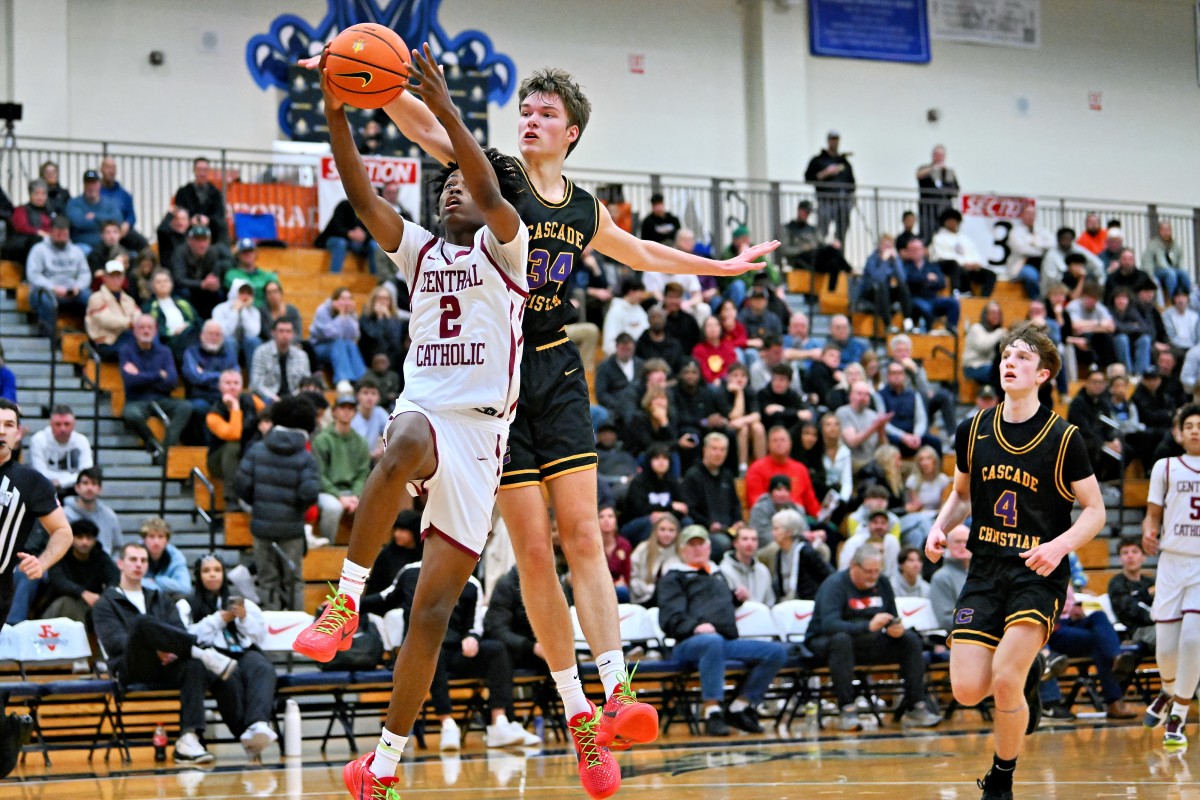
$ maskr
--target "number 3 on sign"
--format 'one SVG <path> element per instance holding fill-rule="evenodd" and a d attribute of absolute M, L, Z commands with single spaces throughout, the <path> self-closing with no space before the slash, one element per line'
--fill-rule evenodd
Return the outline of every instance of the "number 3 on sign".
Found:
<path fill-rule="evenodd" d="M 1002 519 L 1005 526 L 1014 529 L 1017 525 L 1017 497 L 1015 491 L 1011 490 L 1005 490 L 997 500 L 994 507 L 994 512 L 996 516 Z"/>

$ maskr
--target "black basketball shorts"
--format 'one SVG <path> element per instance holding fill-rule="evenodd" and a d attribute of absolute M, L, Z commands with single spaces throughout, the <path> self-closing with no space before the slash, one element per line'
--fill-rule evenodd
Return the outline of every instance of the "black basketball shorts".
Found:
<path fill-rule="evenodd" d="M 1046 641 L 1056 625 L 1066 597 L 1067 577 L 1043 577 L 1028 568 L 1022 559 L 981 559 L 972 559 L 969 573 L 955 608 L 950 643 L 970 643 L 995 649 L 1007 628 L 1012 625 L 1032 623 L 1041 626 Z"/>

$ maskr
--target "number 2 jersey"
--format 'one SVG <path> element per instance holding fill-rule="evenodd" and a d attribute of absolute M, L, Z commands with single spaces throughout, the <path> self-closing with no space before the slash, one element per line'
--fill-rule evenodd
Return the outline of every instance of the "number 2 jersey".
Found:
<path fill-rule="evenodd" d="M 522 223 L 514 240 L 502 245 L 486 225 L 477 231 L 470 247 L 453 245 L 406 219 L 401 246 L 388 256 L 397 265 L 410 290 L 410 348 L 404 362 L 404 398 L 430 411 L 473 410 L 504 423 L 506 428 L 515 410 L 519 391 L 523 341 L 521 328 L 528 292 L 525 274 L 528 248 L 527 228 Z"/>
<path fill-rule="evenodd" d="M 1004 422 L 1002 402 L 995 409 L 985 410 L 960 425 L 956 434 L 956 468 L 970 477 L 972 517 L 968 548 L 975 557 L 1012 558 L 1021 563 L 1018 554 L 1059 536 L 1069 528 L 1075 499 L 1071 485 L 1093 474 L 1080 431 L 1043 405 L 1030 419 L 1019 423 Z M 1053 577 L 1064 577 L 1069 571 L 1068 561 L 1064 557 Z"/>
<path fill-rule="evenodd" d="M 1149 486 L 1148 502 L 1162 507 L 1162 521 L 1159 538 L 1161 552 L 1187 556 L 1200 556 L 1200 467 L 1200 459 L 1186 456 L 1159 459 L 1153 466 Z"/>

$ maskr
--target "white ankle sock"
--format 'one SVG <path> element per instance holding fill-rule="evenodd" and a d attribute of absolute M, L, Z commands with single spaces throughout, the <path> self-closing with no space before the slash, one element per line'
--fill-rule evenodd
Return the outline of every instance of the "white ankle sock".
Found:
<path fill-rule="evenodd" d="M 493 726 L 507 726 L 509 722 L 505 714 L 500 714 L 492 723 Z"/>
<path fill-rule="evenodd" d="M 729 712 L 736 713 L 748 707 L 749 703 L 745 699 L 738 698 L 731 702 L 729 708 Z"/>
<path fill-rule="evenodd" d="M 379 778 L 387 778 L 394 777 L 404 749 L 408 740 L 408 736 L 400 736 L 389 731 L 385 727 L 382 731 L 379 743 L 376 748 L 375 755 L 370 767 L 373 774 Z"/>
<path fill-rule="evenodd" d="M 370 568 L 361 566 L 345 558 L 343 565 L 338 589 L 339 593 L 347 595 L 353 599 L 356 611 L 360 604 L 360 600 L 363 593 L 366 581 L 370 573 Z"/>
<path fill-rule="evenodd" d="M 1177 702 L 1173 702 L 1170 712 L 1170 715 L 1178 716 L 1181 721 L 1182 722 L 1186 723 L 1190 705 L 1183 705 Z"/>
<path fill-rule="evenodd" d="M 622 650 L 612 650 L 600 654 L 596 659 L 599 676 L 602 682 L 606 699 L 612 695 L 618 685 L 626 680 L 626 664 Z"/>
<path fill-rule="evenodd" d="M 583 689 L 577 666 L 573 666 L 564 670 L 550 672 L 564 707 L 564 712 L 568 722 L 578 714 L 590 712 L 591 708 Z"/>

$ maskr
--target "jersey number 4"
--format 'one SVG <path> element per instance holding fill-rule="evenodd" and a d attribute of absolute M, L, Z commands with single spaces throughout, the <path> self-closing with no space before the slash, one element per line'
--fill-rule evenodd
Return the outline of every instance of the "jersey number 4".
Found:
<path fill-rule="evenodd" d="M 1017 525 L 1017 498 L 1016 493 L 1012 490 L 1005 490 L 997 500 L 994 506 L 994 512 L 996 516 L 1002 519 L 1005 526 L 1009 528 L 1015 528 Z"/>
<path fill-rule="evenodd" d="M 529 252 L 529 261 L 528 286 L 530 290 L 539 288 L 548 282 L 563 283 L 571 273 L 573 265 L 573 254 L 568 252 L 560 253 L 551 260 L 551 254 L 545 249 L 536 249 Z"/>
<path fill-rule="evenodd" d="M 461 325 L 455 322 L 461 315 L 461 307 L 458 298 L 453 295 L 444 295 L 440 301 L 441 316 L 439 326 L 439 334 L 442 339 L 456 338 L 461 332 Z"/>

